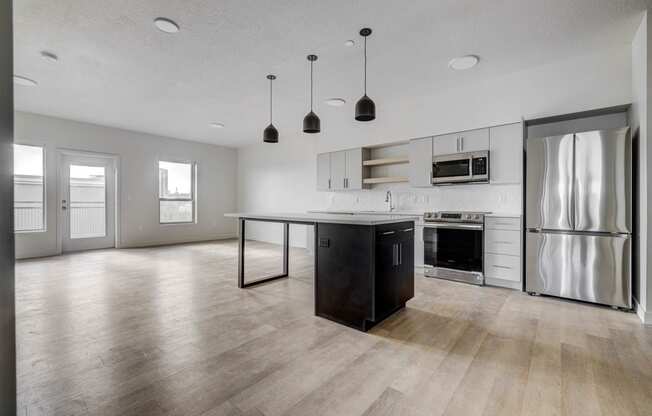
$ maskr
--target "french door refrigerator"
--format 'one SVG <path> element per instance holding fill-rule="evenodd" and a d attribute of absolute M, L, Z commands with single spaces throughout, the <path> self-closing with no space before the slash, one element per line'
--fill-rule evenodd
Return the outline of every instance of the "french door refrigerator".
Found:
<path fill-rule="evenodd" d="M 526 196 L 526 290 L 530 293 L 544 294 L 631 309 L 632 203 L 632 148 L 630 130 L 626 128 L 586 132 L 527 140 Z"/>

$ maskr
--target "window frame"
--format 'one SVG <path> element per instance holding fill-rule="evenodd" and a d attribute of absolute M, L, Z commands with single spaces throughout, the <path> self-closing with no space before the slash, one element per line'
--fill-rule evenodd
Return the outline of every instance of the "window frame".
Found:
<path fill-rule="evenodd" d="M 197 211 L 196 198 L 197 194 L 196 190 L 197 186 L 197 162 L 185 160 L 167 159 L 157 159 L 157 187 L 156 191 L 158 200 L 158 219 L 159 225 L 165 226 L 168 225 L 178 225 L 197 224 Z M 191 169 L 191 194 L 190 198 L 165 198 L 160 196 L 160 164 L 161 162 L 190 165 Z M 192 220 L 187 221 L 161 222 L 161 201 L 171 201 L 192 202 Z"/>
<path fill-rule="evenodd" d="M 14 164 L 12 175 L 12 193 L 15 193 L 15 146 L 37 147 L 41 149 L 42 157 L 43 180 L 42 189 L 42 223 L 43 225 L 41 229 L 29 230 L 16 230 L 15 213 L 14 213 L 12 218 L 13 222 L 13 228 L 14 234 L 30 234 L 47 233 L 48 229 L 47 216 L 48 209 L 47 208 L 47 169 L 46 146 L 43 144 L 29 144 L 27 143 L 14 141 L 12 145 L 12 161 Z M 14 196 L 13 210 L 15 210 L 15 194 Z"/>

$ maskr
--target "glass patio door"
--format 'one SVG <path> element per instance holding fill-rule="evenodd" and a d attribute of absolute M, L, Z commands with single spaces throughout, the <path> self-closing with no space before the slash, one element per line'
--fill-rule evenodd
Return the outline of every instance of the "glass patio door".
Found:
<path fill-rule="evenodd" d="M 61 177 L 60 200 L 60 206 L 62 230 L 62 251 L 66 252 L 115 247 L 115 171 L 114 162 L 112 158 L 68 155 L 63 155 L 60 173 Z"/>

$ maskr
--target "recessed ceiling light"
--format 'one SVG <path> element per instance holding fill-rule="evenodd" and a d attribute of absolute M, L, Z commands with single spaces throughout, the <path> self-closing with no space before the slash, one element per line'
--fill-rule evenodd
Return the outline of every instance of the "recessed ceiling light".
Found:
<path fill-rule="evenodd" d="M 468 55 L 466 56 L 458 57 L 451 60 L 448 65 L 451 69 L 458 70 L 466 70 L 472 68 L 477 65 L 479 61 L 479 57 L 474 55 Z"/>
<path fill-rule="evenodd" d="M 340 107 L 344 105 L 345 105 L 346 101 L 345 99 L 339 98 L 330 98 L 326 100 L 325 99 L 325 103 L 330 106 L 336 107 Z"/>
<path fill-rule="evenodd" d="M 222 123 L 218 122 L 214 122 L 210 123 L 210 126 L 214 128 L 218 128 L 221 129 L 225 127 L 226 126 Z"/>
<path fill-rule="evenodd" d="M 41 54 L 42 58 L 49 62 L 54 63 L 58 62 L 58 56 L 55 54 L 51 52 L 46 51 L 42 51 Z"/>
<path fill-rule="evenodd" d="M 160 30 L 166 33 L 177 33 L 180 29 L 178 24 L 170 19 L 162 17 L 157 17 L 154 21 L 155 26 Z"/>
<path fill-rule="evenodd" d="M 38 82 L 36 81 L 22 76 L 14 75 L 13 79 L 14 83 L 14 84 L 23 86 L 32 87 L 37 86 Z"/>
<path fill-rule="evenodd" d="M 348 40 L 344 42 L 345 46 L 350 47 L 355 45 L 355 41 L 353 40 Z"/>

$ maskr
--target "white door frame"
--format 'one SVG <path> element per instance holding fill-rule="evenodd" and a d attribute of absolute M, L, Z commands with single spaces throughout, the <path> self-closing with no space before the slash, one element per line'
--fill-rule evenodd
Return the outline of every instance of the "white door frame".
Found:
<path fill-rule="evenodd" d="M 63 252 L 64 225 L 65 223 L 64 214 L 61 209 L 61 202 L 64 192 L 61 188 L 61 177 L 65 156 L 81 157 L 102 158 L 112 160 L 116 171 L 112 173 L 107 172 L 107 175 L 112 174 L 114 182 L 114 237 L 115 239 L 114 244 L 115 248 L 120 248 L 121 234 L 120 230 L 121 206 L 120 165 L 120 156 L 115 154 L 74 150 L 73 149 L 57 148 L 57 187 L 55 205 L 57 212 L 56 220 L 57 222 L 56 230 L 57 240 L 57 252 L 60 256 Z"/>

